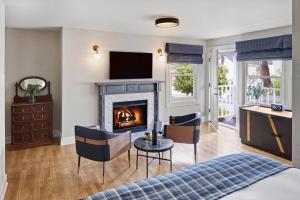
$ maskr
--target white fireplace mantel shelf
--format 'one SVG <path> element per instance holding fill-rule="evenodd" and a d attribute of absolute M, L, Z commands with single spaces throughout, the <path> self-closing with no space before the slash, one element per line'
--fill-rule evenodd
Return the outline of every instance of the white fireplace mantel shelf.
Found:
<path fill-rule="evenodd" d="M 165 81 L 157 80 L 140 80 L 136 79 L 138 80 L 108 80 L 96 82 L 95 84 L 100 86 L 101 85 L 122 85 L 126 84 L 124 85 L 131 84 L 148 84 L 161 83 L 165 83 Z"/>

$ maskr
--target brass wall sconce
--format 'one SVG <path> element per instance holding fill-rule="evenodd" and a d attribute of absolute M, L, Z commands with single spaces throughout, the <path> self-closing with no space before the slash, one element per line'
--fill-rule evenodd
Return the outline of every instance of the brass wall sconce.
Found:
<path fill-rule="evenodd" d="M 160 48 L 156 50 L 158 51 L 157 52 L 159 55 L 160 56 L 162 57 L 163 55 L 162 49 Z"/>
<path fill-rule="evenodd" d="M 100 57 L 100 46 L 96 44 L 95 46 L 94 44 L 92 48 L 94 52 L 94 58 L 96 59 L 100 59 L 101 55 Z"/>

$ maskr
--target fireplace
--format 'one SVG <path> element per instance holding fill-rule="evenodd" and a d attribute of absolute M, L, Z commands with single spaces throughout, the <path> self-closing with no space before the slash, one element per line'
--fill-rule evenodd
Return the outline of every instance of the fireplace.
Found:
<path fill-rule="evenodd" d="M 116 132 L 122 132 L 130 130 L 132 132 L 138 132 L 147 130 L 147 100 L 140 100 L 138 101 L 114 102 L 113 105 L 113 131 Z"/>

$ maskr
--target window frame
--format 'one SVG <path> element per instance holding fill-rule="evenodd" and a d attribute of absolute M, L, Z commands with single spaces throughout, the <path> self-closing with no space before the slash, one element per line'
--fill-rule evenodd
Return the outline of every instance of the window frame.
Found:
<path fill-rule="evenodd" d="M 199 94 L 198 89 L 199 91 L 199 67 L 201 67 L 201 64 L 191 64 L 193 67 L 193 96 L 187 97 L 176 97 L 172 96 L 172 77 L 175 74 L 171 73 L 172 67 L 173 64 L 188 64 L 190 63 L 166 63 L 166 106 L 168 107 L 187 106 L 192 105 L 196 105 L 200 104 L 199 99 Z"/>
<path fill-rule="evenodd" d="M 282 104 L 286 104 L 287 100 L 286 94 L 286 90 L 285 88 L 287 84 L 286 83 L 286 77 L 285 79 L 286 73 L 286 69 L 285 64 L 286 66 L 286 61 L 284 60 L 280 60 L 281 62 L 281 76 L 255 76 L 253 75 L 249 76 L 248 71 L 248 61 L 245 61 L 243 62 L 245 75 L 244 84 L 245 93 L 244 94 L 244 101 L 246 105 L 252 104 L 252 102 L 248 102 L 247 99 L 247 89 L 248 91 L 247 84 L 248 78 L 256 78 L 260 79 L 267 78 L 273 79 L 271 78 L 277 79 L 281 79 L 280 98 L 280 103 Z M 269 107 L 271 106 L 271 102 L 270 104 L 263 104 L 261 103 L 262 106 L 265 106 Z M 258 60 L 260 63 L 265 60 Z M 269 58 L 268 60 L 270 60 Z"/>

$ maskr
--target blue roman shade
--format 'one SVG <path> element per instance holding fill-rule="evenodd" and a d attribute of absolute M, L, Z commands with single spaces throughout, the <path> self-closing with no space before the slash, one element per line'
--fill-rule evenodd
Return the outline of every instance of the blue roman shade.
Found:
<path fill-rule="evenodd" d="M 202 64 L 203 62 L 202 53 L 203 55 L 203 46 L 199 45 L 178 44 L 170 43 L 166 43 L 166 45 L 165 52 L 168 53 L 167 60 L 168 63 L 183 63 L 198 64 Z"/>
<path fill-rule="evenodd" d="M 267 38 L 257 39 L 244 41 L 240 41 L 236 42 L 237 60 L 240 61 L 251 60 L 272 59 L 292 59 L 292 35 L 283 35 L 281 36 L 271 37 Z"/>

